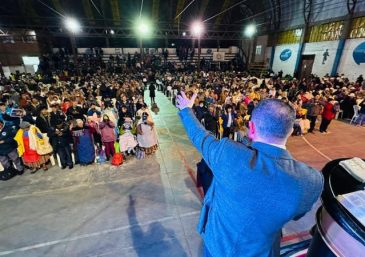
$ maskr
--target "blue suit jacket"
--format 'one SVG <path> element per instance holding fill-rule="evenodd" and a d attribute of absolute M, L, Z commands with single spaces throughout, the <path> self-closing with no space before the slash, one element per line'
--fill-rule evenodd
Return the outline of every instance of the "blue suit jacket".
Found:
<path fill-rule="evenodd" d="M 202 155 L 214 174 L 214 180 L 204 200 L 199 223 L 198 230 L 205 242 L 206 247 L 214 257 L 267 257 L 278 256 L 273 250 L 284 224 L 293 219 L 298 219 L 308 212 L 319 197 L 323 187 L 323 177 L 319 172 L 301 162 L 294 160 L 288 151 L 271 145 L 255 142 L 250 148 L 240 143 L 237 143 L 226 138 L 218 140 L 212 135 L 198 122 L 190 108 L 186 108 L 179 113 L 190 140 Z"/>

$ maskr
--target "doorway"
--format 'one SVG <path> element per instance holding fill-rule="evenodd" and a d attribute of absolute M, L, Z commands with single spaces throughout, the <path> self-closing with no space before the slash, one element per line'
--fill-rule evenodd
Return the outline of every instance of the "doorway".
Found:
<path fill-rule="evenodd" d="M 300 74 L 299 74 L 301 79 L 304 78 L 308 79 L 311 76 L 312 72 L 313 65 L 314 63 L 315 55 L 302 55 L 300 69 Z"/>

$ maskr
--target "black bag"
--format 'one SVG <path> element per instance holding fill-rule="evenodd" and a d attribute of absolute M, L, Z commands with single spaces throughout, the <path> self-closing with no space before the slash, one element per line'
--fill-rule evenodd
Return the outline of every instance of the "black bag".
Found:
<path fill-rule="evenodd" d="M 10 179 L 16 176 L 17 174 L 17 172 L 13 166 L 11 165 L 9 168 L 1 172 L 0 173 L 0 181 L 5 181 Z"/>

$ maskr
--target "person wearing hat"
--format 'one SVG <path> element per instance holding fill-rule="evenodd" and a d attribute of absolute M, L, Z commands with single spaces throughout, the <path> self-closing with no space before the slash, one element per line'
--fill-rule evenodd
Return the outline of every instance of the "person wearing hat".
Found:
<path fill-rule="evenodd" d="M 35 126 L 26 121 L 22 121 L 19 126 L 20 128 L 16 134 L 14 138 L 18 145 L 18 153 L 20 157 L 22 157 L 24 165 L 31 169 L 31 173 L 35 173 L 39 169 L 42 167 L 45 171 L 49 169 L 46 164 L 49 160 L 50 155 L 42 155 L 38 154 L 37 149 L 39 143 L 43 138 L 41 131 Z"/>
<path fill-rule="evenodd" d="M 36 123 L 35 124 L 37 128 L 42 132 L 40 133 L 47 133 L 50 127 L 50 117 L 47 106 L 45 105 L 43 105 L 39 107 L 39 114 L 36 119 Z"/>
<path fill-rule="evenodd" d="M 55 122 L 55 126 L 52 126 L 47 133 L 49 138 L 51 139 L 52 145 L 56 154 L 58 154 L 58 155 L 60 159 L 62 169 L 65 169 L 68 165 L 69 169 L 73 169 L 73 163 L 72 159 L 70 143 L 72 142 L 72 139 L 70 131 L 68 127 L 64 122 L 64 120 L 60 119 Z"/>
<path fill-rule="evenodd" d="M 131 118 L 133 117 L 131 113 L 129 112 L 127 107 L 126 105 L 122 105 L 119 112 L 118 113 L 118 128 L 121 128 L 122 127 L 124 123 L 126 118 Z"/>
<path fill-rule="evenodd" d="M 58 104 L 52 104 L 51 107 L 52 110 L 50 114 L 50 125 L 51 127 L 55 127 L 57 124 L 57 123 L 59 120 L 66 121 L 66 116 L 60 109 L 60 105 Z"/>
<path fill-rule="evenodd" d="M 345 119 L 350 119 L 353 117 L 354 113 L 354 111 L 353 106 L 357 104 L 356 101 L 356 96 L 354 93 L 350 93 L 349 95 L 344 96 L 344 98 L 340 105 L 343 112 L 342 118 Z"/>
<path fill-rule="evenodd" d="M 0 162 L 4 168 L 4 172 L 8 172 L 11 178 L 14 174 L 13 170 L 11 171 L 12 164 L 14 164 L 16 168 L 16 172 L 18 175 L 22 175 L 24 171 L 24 168 L 21 161 L 17 151 L 17 143 L 14 139 L 17 130 L 16 126 L 4 124 L 4 120 L 0 120 Z"/>

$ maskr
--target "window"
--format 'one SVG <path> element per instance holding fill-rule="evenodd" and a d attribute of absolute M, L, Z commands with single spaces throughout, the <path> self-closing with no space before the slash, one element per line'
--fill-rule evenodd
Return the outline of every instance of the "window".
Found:
<path fill-rule="evenodd" d="M 356 38 L 361 38 L 365 37 L 365 17 L 361 17 L 357 18 L 352 21 L 351 28 L 350 37 L 351 39 Z"/>
<path fill-rule="evenodd" d="M 278 44 L 290 44 L 299 43 L 302 33 L 302 29 L 293 29 L 295 30 L 284 31 L 279 33 L 278 38 Z"/>
<path fill-rule="evenodd" d="M 343 29 L 343 21 L 336 21 L 338 22 L 334 22 L 318 25 L 312 26 L 310 29 L 309 34 L 309 38 L 308 42 L 315 42 L 326 41 L 339 40 L 340 37 Z"/>
<path fill-rule="evenodd" d="M 262 46 L 261 45 L 257 45 L 256 48 L 256 55 L 261 55 L 262 51 Z"/>

